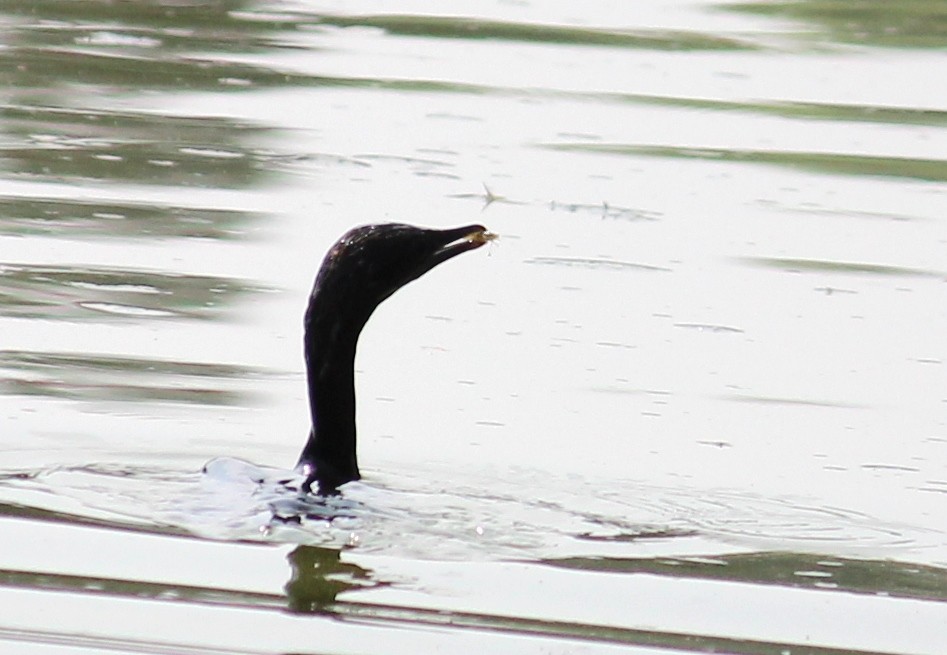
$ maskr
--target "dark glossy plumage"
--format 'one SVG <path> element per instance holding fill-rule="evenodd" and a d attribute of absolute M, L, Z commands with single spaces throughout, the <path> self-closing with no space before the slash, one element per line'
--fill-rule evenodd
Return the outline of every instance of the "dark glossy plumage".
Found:
<path fill-rule="evenodd" d="M 444 230 L 420 228 L 404 224 L 379 224 L 359 227 L 348 232 L 329 250 L 317 275 L 305 316 L 305 353 L 312 425 L 308 440 L 297 465 L 306 475 L 306 488 L 311 490 L 315 482 L 321 494 L 332 494 L 342 484 L 360 478 L 356 450 L 354 359 L 359 334 L 376 307 L 398 289 L 445 261 L 464 252 L 478 248 L 492 238 L 483 226 L 473 225 Z"/>

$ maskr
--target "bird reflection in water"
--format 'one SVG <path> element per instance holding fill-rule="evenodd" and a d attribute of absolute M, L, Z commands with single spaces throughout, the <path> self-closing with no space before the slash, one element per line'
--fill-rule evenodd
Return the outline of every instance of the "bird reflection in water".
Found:
<path fill-rule="evenodd" d="M 288 556 L 292 569 L 291 578 L 284 588 L 286 595 L 288 611 L 301 614 L 326 613 L 336 601 L 338 594 L 346 591 L 378 587 L 386 584 L 372 579 L 370 571 L 357 565 L 341 561 L 341 550 L 302 545 L 294 549 Z"/>

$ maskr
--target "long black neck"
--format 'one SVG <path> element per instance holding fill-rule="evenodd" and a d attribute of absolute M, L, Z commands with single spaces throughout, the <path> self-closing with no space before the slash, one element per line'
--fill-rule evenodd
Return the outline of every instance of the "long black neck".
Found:
<path fill-rule="evenodd" d="M 300 456 L 299 465 L 305 467 L 309 473 L 306 487 L 317 481 L 320 493 L 333 494 L 339 485 L 360 478 L 356 452 L 356 409 L 354 379 L 354 361 L 358 337 L 367 317 L 344 321 L 340 320 L 338 308 L 322 307 L 315 293 L 310 301 L 305 320 L 305 352 L 309 398 L 312 426 L 307 443 Z"/>

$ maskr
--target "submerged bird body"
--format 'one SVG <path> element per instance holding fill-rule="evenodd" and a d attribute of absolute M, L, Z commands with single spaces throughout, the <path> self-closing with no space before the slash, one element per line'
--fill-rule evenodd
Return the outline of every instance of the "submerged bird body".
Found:
<path fill-rule="evenodd" d="M 305 489 L 310 490 L 315 482 L 321 494 L 334 494 L 340 485 L 360 478 L 356 450 L 354 360 L 359 334 L 376 307 L 401 287 L 454 256 L 479 247 L 495 237 L 478 224 L 440 231 L 393 223 L 362 226 L 349 231 L 329 250 L 316 277 L 305 316 L 305 354 L 312 428 L 297 465 L 306 477 Z"/>

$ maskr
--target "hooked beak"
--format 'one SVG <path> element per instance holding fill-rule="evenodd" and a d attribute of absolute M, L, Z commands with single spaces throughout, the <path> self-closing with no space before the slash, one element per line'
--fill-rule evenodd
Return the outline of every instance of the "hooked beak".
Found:
<path fill-rule="evenodd" d="M 482 225 L 475 224 L 466 226 L 444 230 L 432 231 L 436 236 L 440 246 L 431 256 L 429 269 L 457 255 L 480 247 L 486 243 L 497 238 L 496 234 L 490 232 Z"/>

